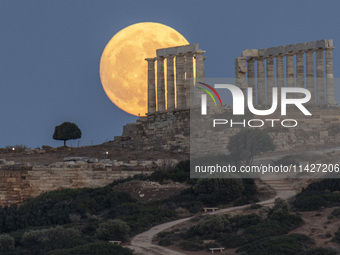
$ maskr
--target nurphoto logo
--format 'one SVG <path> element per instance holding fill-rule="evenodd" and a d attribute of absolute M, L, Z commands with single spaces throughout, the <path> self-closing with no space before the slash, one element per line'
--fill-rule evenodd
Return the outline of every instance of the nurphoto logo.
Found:
<path fill-rule="evenodd" d="M 207 90 L 208 87 L 217 97 L 221 106 L 223 106 L 221 98 L 215 89 L 225 89 L 231 93 L 233 100 L 232 109 L 233 115 L 245 115 L 245 107 L 247 106 L 250 112 L 259 116 L 267 116 L 272 114 L 277 110 L 279 98 L 278 93 L 278 88 L 272 88 L 272 106 L 268 109 L 255 109 L 253 100 L 254 96 L 253 88 L 250 87 L 245 89 L 247 97 L 244 95 L 243 91 L 237 86 L 230 84 L 215 84 L 214 87 L 205 83 L 198 82 L 206 88 L 196 87 L 206 93 L 206 94 L 201 94 L 201 115 L 207 115 L 207 95 L 211 97 L 217 107 L 217 103 L 212 93 Z M 305 116 L 313 116 L 304 105 L 309 102 L 311 98 L 311 94 L 309 90 L 305 88 L 289 87 L 282 87 L 280 90 L 280 102 L 281 116 L 287 116 L 287 105 L 295 105 Z M 224 125 L 229 123 L 231 127 L 238 125 L 242 125 L 245 127 L 262 127 L 267 122 L 271 123 L 271 127 L 275 127 L 275 122 L 279 121 L 283 127 L 295 127 L 298 123 L 296 119 L 264 119 L 266 120 L 258 119 L 245 120 L 236 122 L 231 119 L 213 119 L 213 128 L 217 125 Z M 289 98 L 288 94 L 295 95 L 299 95 L 294 98 Z M 247 98 L 247 103 L 245 103 L 245 96 Z"/>

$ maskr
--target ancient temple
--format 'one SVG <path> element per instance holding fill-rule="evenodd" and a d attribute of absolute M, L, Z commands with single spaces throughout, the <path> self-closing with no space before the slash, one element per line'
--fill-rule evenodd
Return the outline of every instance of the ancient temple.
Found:
<path fill-rule="evenodd" d="M 333 52 L 333 40 L 319 40 L 310 42 L 286 45 L 282 46 L 260 49 L 247 49 L 242 52 L 241 57 L 235 58 L 235 72 L 237 85 L 241 88 L 251 87 L 257 92 L 253 94 L 257 97 L 252 100 L 259 105 L 267 105 L 272 103 L 272 88 L 276 86 L 277 88 L 284 87 L 296 87 L 307 88 L 311 93 L 311 99 L 310 103 L 320 106 L 325 105 L 336 105 L 334 94 Z M 315 62 L 316 70 L 314 70 L 314 54 L 315 56 Z"/>
<path fill-rule="evenodd" d="M 190 108 L 190 86 L 192 82 L 204 79 L 204 59 L 203 55 L 205 51 L 199 49 L 199 44 L 190 44 L 188 45 L 161 49 L 157 49 L 156 52 L 157 57 L 153 58 L 147 58 L 148 66 L 148 115 L 158 112 L 171 111 L 177 109 L 183 110 Z M 157 65 L 157 76 L 155 70 Z M 166 58 L 166 68 L 164 64 Z M 165 76 L 165 67 L 167 75 Z M 157 80 L 157 87 L 156 84 L 156 78 Z"/>

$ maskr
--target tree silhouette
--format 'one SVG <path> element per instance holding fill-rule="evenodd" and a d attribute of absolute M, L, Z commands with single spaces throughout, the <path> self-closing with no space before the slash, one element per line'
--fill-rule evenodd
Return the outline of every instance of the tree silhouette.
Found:
<path fill-rule="evenodd" d="M 55 127 L 55 130 L 53 135 L 53 139 L 58 140 L 63 140 L 64 142 L 64 147 L 66 147 L 66 141 L 72 139 L 80 139 L 82 134 L 81 131 L 76 124 L 68 122 L 65 122 L 60 125 Z"/>
<path fill-rule="evenodd" d="M 238 162 L 249 165 L 253 161 L 253 157 L 261 153 L 274 150 L 275 146 L 272 139 L 266 131 L 258 129 L 247 129 L 242 130 L 238 133 L 230 138 L 227 148 L 230 152 L 230 154 L 236 162 Z"/>

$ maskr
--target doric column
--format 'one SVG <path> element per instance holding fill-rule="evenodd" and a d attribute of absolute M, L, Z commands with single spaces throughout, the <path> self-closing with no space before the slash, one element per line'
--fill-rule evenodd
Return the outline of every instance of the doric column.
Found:
<path fill-rule="evenodd" d="M 151 114 L 155 112 L 156 112 L 156 101 L 155 82 L 155 58 L 147 58 L 145 59 L 148 63 L 148 113 Z"/>
<path fill-rule="evenodd" d="M 204 64 L 204 60 L 207 59 L 202 55 L 206 52 L 204 51 L 197 51 L 196 54 L 196 77 L 198 82 L 198 79 L 203 79 L 205 78 Z M 203 82 L 205 80 L 201 81 Z"/>
<path fill-rule="evenodd" d="M 196 86 L 198 82 L 203 82 L 204 84 L 205 80 L 204 61 L 206 58 L 202 55 L 206 52 L 204 51 L 197 51 L 195 55 L 196 55 L 196 81 L 197 83 L 194 85 Z M 200 104 L 201 96 L 202 93 L 203 95 L 203 91 L 199 89 L 196 89 L 195 94 L 196 92 L 196 100 L 195 105 Z"/>
<path fill-rule="evenodd" d="M 190 91 L 193 85 L 194 72 L 193 65 L 193 53 L 191 52 L 189 52 L 185 54 L 186 61 L 185 64 L 186 79 L 185 80 L 185 92 L 186 104 L 186 108 L 190 108 L 191 96 L 191 95 Z M 192 92 L 192 96 L 194 95 Z"/>
<path fill-rule="evenodd" d="M 281 98 L 281 88 L 284 87 L 284 72 L 283 59 L 284 55 L 282 54 L 278 54 L 276 58 L 276 86 L 278 90 L 278 104 L 280 104 Z"/>
<path fill-rule="evenodd" d="M 184 109 L 186 105 L 185 104 L 185 93 L 184 89 L 185 73 L 184 66 L 185 62 L 184 55 L 182 54 L 178 54 L 176 57 L 176 91 L 177 97 L 176 95 L 177 101 L 177 108 L 180 109 Z"/>
<path fill-rule="evenodd" d="M 175 107 L 175 97 L 174 78 L 174 56 L 172 55 L 170 55 L 166 57 L 167 59 L 167 110 L 173 110 Z"/>
<path fill-rule="evenodd" d="M 317 104 L 325 104 L 325 99 L 324 80 L 324 60 L 323 53 L 324 49 L 317 49 L 316 52 L 316 90 Z"/>
<path fill-rule="evenodd" d="M 304 66 L 303 57 L 304 53 L 303 51 L 299 51 L 297 52 L 296 53 L 296 87 L 300 88 L 304 88 Z M 297 97 L 301 98 L 303 95 L 299 93 L 297 93 Z"/>
<path fill-rule="evenodd" d="M 253 91 L 253 105 L 257 104 L 256 103 L 256 92 L 255 81 L 255 77 L 254 58 L 248 58 L 247 61 L 247 75 L 248 87 L 251 87 Z"/>
<path fill-rule="evenodd" d="M 311 95 L 311 99 L 309 103 L 314 104 L 315 104 L 315 97 L 314 78 L 314 71 L 313 56 L 314 50 L 308 50 L 306 53 L 306 88 L 310 91 Z"/>
<path fill-rule="evenodd" d="M 272 90 L 275 85 L 274 72 L 274 65 L 273 56 L 268 56 L 266 59 L 267 77 L 267 105 L 272 105 Z"/>
<path fill-rule="evenodd" d="M 246 61 L 245 57 L 237 57 L 239 58 L 235 58 L 235 68 L 236 86 L 237 86 L 243 90 L 245 90 L 246 86 L 245 79 L 245 75 L 247 71 L 246 62 Z"/>
<path fill-rule="evenodd" d="M 335 100 L 334 93 L 334 82 L 333 63 L 333 51 L 334 47 L 329 47 L 331 48 L 326 48 L 326 93 L 327 103 L 331 105 L 335 105 L 337 104 Z"/>
<path fill-rule="evenodd" d="M 286 56 L 286 79 L 287 83 L 286 86 L 289 87 L 295 87 L 294 84 L 294 72 L 293 53 L 287 53 Z"/>
<path fill-rule="evenodd" d="M 265 89 L 265 74 L 264 63 L 264 59 L 263 57 L 259 57 L 257 60 L 257 104 L 261 105 L 265 105 L 266 104 Z"/>
<path fill-rule="evenodd" d="M 157 96 L 158 106 L 157 111 L 160 112 L 165 111 L 165 89 L 164 70 L 164 57 L 158 57 L 157 60 Z"/>

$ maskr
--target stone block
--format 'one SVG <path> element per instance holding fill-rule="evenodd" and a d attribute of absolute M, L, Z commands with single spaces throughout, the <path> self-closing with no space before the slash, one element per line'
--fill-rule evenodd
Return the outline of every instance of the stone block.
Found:
<path fill-rule="evenodd" d="M 280 47 L 275 47 L 264 49 L 262 57 L 263 55 L 263 57 L 276 56 L 280 54 L 285 54 L 286 52 L 286 46 L 278 46 Z"/>
<path fill-rule="evenodd" d="M 100 161 L 96 158 L 91 158 L 86 161 L 89 163 L 97 163 Z"/>
<path fill-rule="evenodd" d="M 74 156 L 72 157 L 64 157 L 64 159 L 62 160 L 67 161 L 85 161 L 89 159 L 88 157 L 78 157 Z"/>
<path fill-rule="evenodd" d="M 241 57 L 257 57 L 259 56 L 258 49 L 245 49 L 247 50 L 243 50 L 241 54 Z"/>
<path fill-rule="evenodd" d="M 191 44 L 182 46 L 166 48 L 161 49 L 157 49 L 156 52 L 157 57 L 165 57 L 171 55 L 175 56 L 181 54 L 190 53 L 188 52 L 197 53 L 195 52 L 199 51 L 199 44 Z"/>

